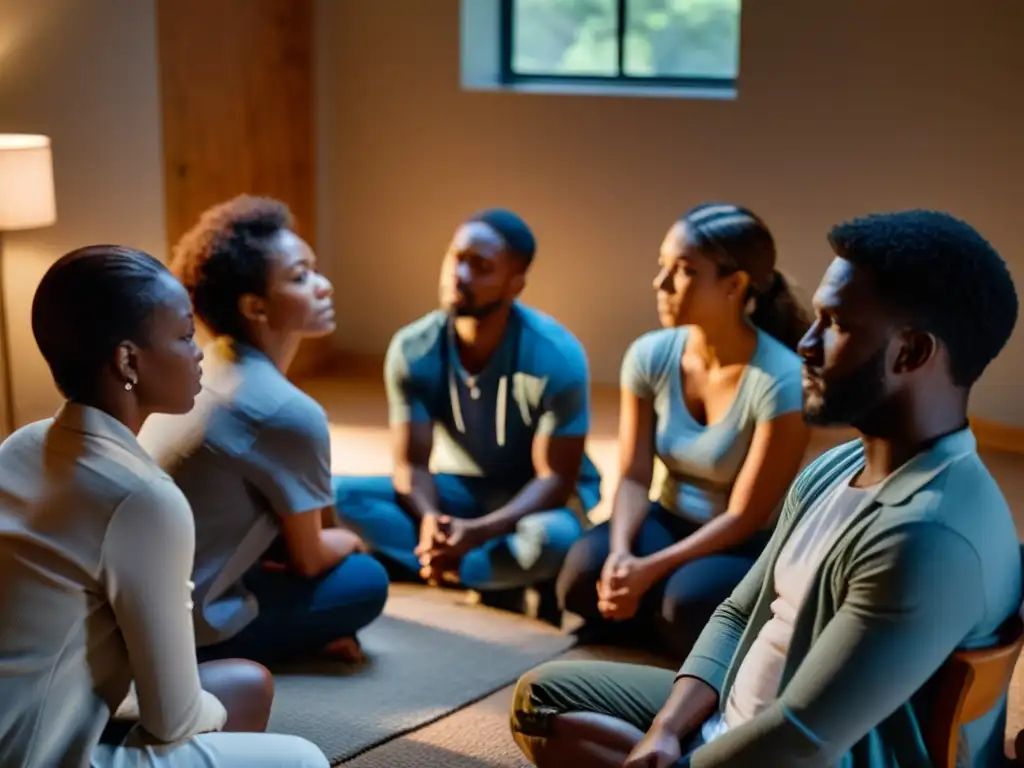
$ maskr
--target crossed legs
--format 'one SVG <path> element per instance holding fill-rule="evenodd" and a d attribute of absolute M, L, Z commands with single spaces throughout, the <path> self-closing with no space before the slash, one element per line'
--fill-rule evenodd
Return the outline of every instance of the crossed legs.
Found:
<path fill-rule="evenodd" d="M 535 513 L 520 520 L 514 533 L 492 540 L 469 552 L 462 558 L 459 570 L 460 583 L 466 587 L 482 592 L 516 589 L 552 582 L 557 575 L 569 550 L 583 532 L 578 516 L 569 507 Z M 418 525 L 398 502 L 390 476 L 335 478 L 335 496 L 340 519 L 358 533 L 377 556 L 399 575 L 417 580 L 420 566 L 414 550 L 418 542 Z M 436 475 L 435 482 L 443 512 L 453 517 L 474 518 L 487 513 L 465 478 L 449 475 Z"/>

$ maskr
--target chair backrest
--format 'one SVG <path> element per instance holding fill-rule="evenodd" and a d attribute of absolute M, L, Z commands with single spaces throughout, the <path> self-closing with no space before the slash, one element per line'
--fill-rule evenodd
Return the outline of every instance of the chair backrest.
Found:
<path fill-rule="evenodd" d="M 924 734 L 929 755 L 935 768 L 956 768 L 960 728 L 991 711 L 1006 692 L 1018 657 L 1024 644 L 1024 624 L 1017 614 L 1006 624 L 1000 645 L 989 648 L 955 652 L 936 675 L 935 705 Z"/>

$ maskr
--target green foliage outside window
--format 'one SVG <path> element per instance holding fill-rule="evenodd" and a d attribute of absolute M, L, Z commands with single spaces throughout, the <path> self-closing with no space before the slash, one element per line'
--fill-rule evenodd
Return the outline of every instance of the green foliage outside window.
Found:
<path fill-rule="evenodd" d="M 622 73 L 619 68 L 618 0 L 513 0 L 512 71 L 518 75 L 614 77 L 701 78 L 734 79 L 738 76 L 740 0 L 626 0 L 626 22 L 623 40 Z"/>

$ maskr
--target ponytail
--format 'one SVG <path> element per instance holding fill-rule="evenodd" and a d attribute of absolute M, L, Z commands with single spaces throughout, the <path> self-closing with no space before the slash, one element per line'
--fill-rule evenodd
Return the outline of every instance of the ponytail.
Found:
<path fill-rule="evenodd" d="M 686 245 L 710 257 L 717 264 L 721 276 L 744 270 L 751 280 L 747 308 L 752 300 L 754 307 L 747 317 L 754 325 L 794 351 L 812 323 L 812 315 L 794 293 L 789 282 L 776 268 L 776 248 L 773 236 L 763 220 L 747 208 L 727 203 L 704 203 L 689 210 L 680 220 L 686 235 Z"/>
<path fill-rule="evenodd" d="M 774 270 L 768 287 L 763 291 L 754 295 L 754 307 L 749 317 L 753 324 L 794 351 L 800 341 L 812 324 L 811 314 L 797 296 L 789 282 L 781 272 Z"/>

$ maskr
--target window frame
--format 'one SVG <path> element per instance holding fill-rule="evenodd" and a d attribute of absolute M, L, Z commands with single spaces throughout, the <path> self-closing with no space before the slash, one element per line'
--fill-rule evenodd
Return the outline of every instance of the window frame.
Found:
<path fill-rule="evenodd" d="M 509 86 L 524 84 L 557 84 L 585 86 L 605 86 L 637 88 L 685 88 L 719 90 L 726 92 L 736 90 L 739 78 L 717 77 L 643 76 L 631 75 L 625 72 L 625 42 L 629 0 L 617 0 L 617 75 L 581 75 L 546 73 L 518 73 L 513 69 L 515 24 L 515 0 L 500 0 L 499 78 L 502 85 Z"/>

